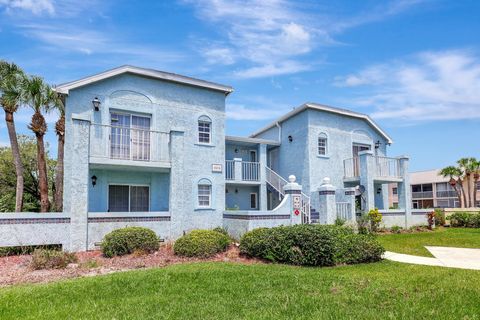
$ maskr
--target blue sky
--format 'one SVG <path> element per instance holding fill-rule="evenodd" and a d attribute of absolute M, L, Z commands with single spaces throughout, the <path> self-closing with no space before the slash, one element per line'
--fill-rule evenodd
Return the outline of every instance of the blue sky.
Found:
<path fill-rule="evenodd" d="M 183 74 L 234 86 L 235 91 L 227 100 L 227 133 L 231 135 L 247 135 L 284 113 L 307 101 L 333 105 L 369 114 L 393 137 L 394 143 L 389 150 L 390 155 L 407 154 L 411 156 L 411 170 L 422 170 L 446 166 L 463 156 L 480 156 L 479 126 L 480 122 L 480 0 L 453 1 L 415 0 L 375 1 L 197 0 L 172 1 L 46 0 L 0 0 L 0 58 L 14 61 L 29 73 L 43 76 L 50 84 L 58 84 L 124 64 L 130 64 Z M 31 114 L 29 110 L 23 108 L 17 116 L 18 131 L 28 133 L 26 126 Z M 6 145 L 8 141 L 5 125 L 0 121 L 0 144 Z M 55 137 L 51 125 L 48 140 L 55 154 Z M 57 115 L 48 114 L 48 120 L 52 125 Z"/>

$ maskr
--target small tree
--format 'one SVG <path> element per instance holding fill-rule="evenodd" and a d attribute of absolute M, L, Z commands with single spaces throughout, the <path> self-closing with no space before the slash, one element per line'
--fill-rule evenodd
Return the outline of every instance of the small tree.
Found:
<path fill-rule="evenodd" d="M 378 208 L 374 208 L 376 209 L 371 209 L 368 213 L 368 218 L 370 222 L 370 225 L 372 232 L 376 232 L 377 231 L 382 220 L 382 215 L 379 211 Z"/>

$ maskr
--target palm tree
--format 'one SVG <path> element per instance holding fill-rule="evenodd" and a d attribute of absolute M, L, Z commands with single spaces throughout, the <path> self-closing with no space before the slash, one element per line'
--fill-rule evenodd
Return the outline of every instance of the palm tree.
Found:
<path fill-rule="evenodd" d="M 40 212 L 49 212 L 50 202 L 48 196 L 48 190 L 47 167 L 45 156 L 44 136 L 47 130 L 47 124 L 41 111 L 47 111 L 50 104 L 50 100 L 49 91 L 52 89 L 44 82 L 42 78 L 33 75 L 26 80 L 25 91 L 25 101 L 34 111 L 31 121 L 28 127 L 35 135 L 37 142 L 38 182 L 39 180 L 40 198 Z"/>
<path fill-rule="evenodd" d="M 473 163 L 473 171 L 474 189 L 473 193 L 474 201 L 474 206 L 477 207 L 477 189 L 478 183 L 480 179 L 480 161 L 475 159 Z"/>
<path fill-rule="evenodd" d="M 465 176 L 463 183 L 467 184 L 466 185 L 467 192 L 466 193 L 467 196 L 465 200 L 466 202 L 466 207 L 471 207 L 471 199 L 472 201 L 471 194 L 471 175 L 472 173 L 470 169 L 470 158 L 462 158 L 457 161 L 457 163 L 460 169 L 464 172 Z"/>
<path fill-rule="evenodd" d="M 65 132 L 65 109 L 64 105 L 63 96 L 54 91 L 55 90 L 50 89 L 49 94 L 49 101 L 52 107 L 56 109 L 59 114 L 59 118 L 55 125 L 55 131 L 57 135 L 58 140 L 57 151 L 57 163 L 55 173 L 55 193 L 54 202 L 55 210 L 59 212 L 63 211 L 63 188 L 64 166 L 64 154 Z"/>
<path fill-rule="evenodd" d="M 463 173 L 461 169 L 454 166 L 449 166 L 444 168 L 440 171 L 440 176 L 441 174 L 444 178 L 448 177 L 450 179 L 449 182 L 452 187 L 453 187 L 457 194 L 460 205 L 463 207 L 465 206 L 465 203 L 462 198 L 462 192 L 463 194 L 461 187 L 461 177 Z"/>
<path fill-rule="evenodd" d="M 4 61 L 0 61 L 0 90 L 1 94 L 0 99 L 0 103 L 5 113 L 5 118 L 14 162 L 16 177 L 16 193 L 15 212 L 21 212 L 23 208 L 24 179 L 23 174 L 24 171 L 19 148 L 15 126 L 14 115 L 22 101 L 22 95 L 23 85 L 25 81 L 25 75 L 21 69 L 15 64 Z"/>

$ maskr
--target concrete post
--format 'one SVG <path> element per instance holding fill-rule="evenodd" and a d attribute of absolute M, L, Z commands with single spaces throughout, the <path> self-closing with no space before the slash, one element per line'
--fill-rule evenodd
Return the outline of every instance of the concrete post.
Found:
<path fill-rule="evenodd" d="M 266 181 L 266 176 L 267 154 L 267 145 L 263 144 L 259 144 L 259 159 L 260 165 L 259 172 L 261 184 L 259 187 L 260 188 L 259 193 L 259 209 L 260 211 L 264 211 L 268 210 L 267 194 Z"/>
<path fill-rule="evenodd" d="M 67 191 L 70 197 L 70 244 L 67 250 L 73 252 L 86 251 L 88 244 L 88 184 L 90 179 L 89 172 L 90 121 L 83 116 L 72 115 L 73 122 L 72 129 L 72 140 L 73 145 L 71 149 L 72 153 L 71 158 L 75 160 L 71 162 L 71 173 L 70 190 Z"/>
<path fill-rule="evenodd" d="M 171 163 L 170 178 L 169 206 L 169 210 L 171 218 L 171 237 L 177 238 L 183 235 L 184 228 L 183 230 L 185 220 L 187 219 L 185 211 L 185 194 L 181 191 L 184 190 L 184 133 L 183 129 L 176 129 L 170 131 L 170 159 Z"/>
<path fill-rule="evenodd" d="M 234 158 L 234 180 L 237 181 L 242 181 L 242 158 Z"/>
<path fill-rule="evenodd" d="M 350 214 L 349 212 L 350 217 L 349 221 L 354 222 L 356 221 L 356 209 L 355 192 L 355 188 L 346 188 L 344 192 L 345 192 L 345 198 L 346 202 L 350 204 Z"/>
<path fill-rule="evenodd" d="M 374 177 L 376 173 L 375 160 L 372 150 L 367 150 L 359 153 L 360 169 L 360 184 L 365 187 L 365 191 L 362 196 L 365 201 L 365 206 L 364 211 L 368 211 L 375 208 L 375 197 L 376 191 L 374 185 Z"/>
<path fill-rule="evenodd" d="M 318 190 L 319 194 L 319 210 L 320 214 L 326 216 L 326 224 L 334 224 L 337 217 L 336 208 L 336 187 L 330 183 L 330 178 L 326 177 L 323 180 L 321 185 Z"/>
<path fill-rule="evenodd" d="M 411 227 L 412 209 L 412 205 L 410 187 L 409 177 L 408 170 L 409 158 L 405 156 L 401 156 L 399 159 L 399 163 L 400 173 L 402 177 L 402 182 L 398 182 L 398 198 L 399 208 L 404 209 L 405 211 L 405 228 Z"/>
<path fill-rule="evenodd" d="M 284 186 L 284 191 L 288 201 L 289 201 L 290 215 L 290 225 L 298 224 L 302 224 L 301 203 L 301 198 L 302 186 L 296 183 L 296 177 L 293 175 L 289 175 L 289 183 Z M 300 208 L 299 206 L 300 203 Z"/>

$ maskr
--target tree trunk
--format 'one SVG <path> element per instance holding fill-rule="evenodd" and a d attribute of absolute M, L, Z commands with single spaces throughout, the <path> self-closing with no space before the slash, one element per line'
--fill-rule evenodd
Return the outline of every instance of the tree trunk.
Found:
<path fill-rule="evenodd" d="M 462 202 L 461 189 L 460 191 L 456 184 L 454 185 L 452 185 L 452 186 L 456 192 L 457 194 L 458 199 L 460 207 L 462 207 Z"/>
<path fill-rule="evenodd" d="M 468 202 L 467 201 L 467 197 L 465 191 L 465 189 L 463 185 L 464 181 L 460 179 L 457 181 L 459 182 L 460 188 L 462 195 L 463 198 L 462 199 L 463 201 L 461 207 L 464 208 L 466 207 Z"/>
<path fill-rule="evenodd" d="M 467 185 L 467 192 L 468 190 L 467 196 L 468 194 L 467 201 L 467 206 L 468 208 L 472 207 L 472 198 L 471 181 L 471 174 L 467 174 L 466 177 L 465 181 Z"/>
<path fill-rule="evenodd" d="M 477 207 L 477 188 L 478 180 L 479 180 L 478 176 L 474 176 L 474 186 L 473 191 L 474 207 Z"/>
<path fill-rule="evenodd" d="M 5 117 L 13 157 L 16 174 L 17 181 L 16 182 L 16 197 L 15 212 L 21 212 L 23 208 L 24 179 L 23 174 L 24 170 L 17 138 L 15 126 L 14 121 L 14 116 L 12 112 L 5 111 Z"/>
<path fill-rule="evenodd" d="M 63 190 L 64 168 L 64 146 L 65 138 L 63 134 L 58 134 L 58 150 L 56 170 L 55 177 L 55 207 L 56 211 L 61 212 L 63 211 Z"/>
<path fill-rule="evenodd" d="M 37 144 L 37 157 L 39 178 L 40 200 L 41 212 L 48 212 L 50 205 L 48 195 L 48 185 L 47 170 L 45 154 L 44 139 L 44 134 L 36 134 Z"/>

